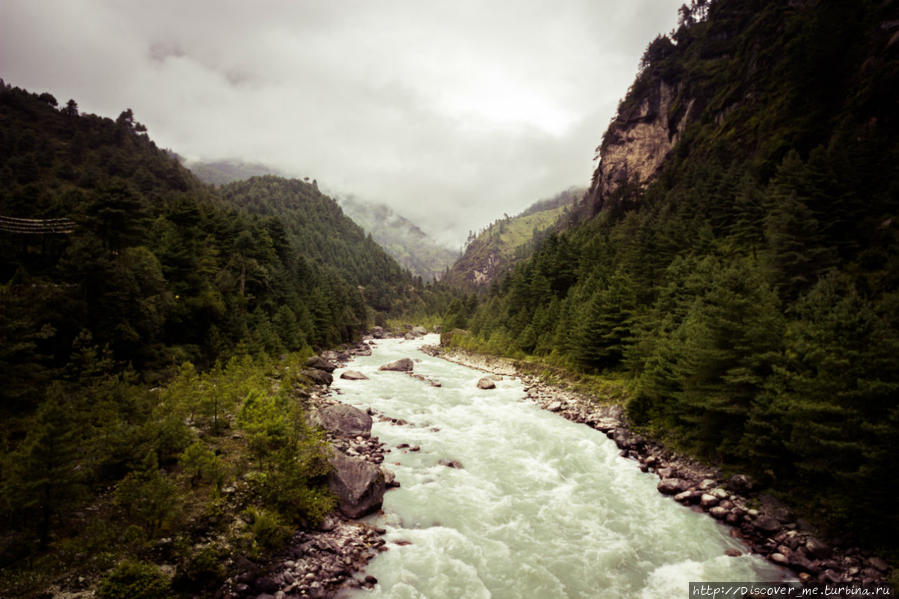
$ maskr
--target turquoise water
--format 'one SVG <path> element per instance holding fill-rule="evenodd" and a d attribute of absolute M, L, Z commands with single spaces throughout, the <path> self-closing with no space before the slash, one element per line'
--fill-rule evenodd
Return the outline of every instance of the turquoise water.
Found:
<path fill-rule="evenodd" d="M 382 515 L 369 517 L 372 524 L 386 528 L 389 551 L 379 554 L 365 571 L 380 581 L 374 589 L 348 592 L 347 597 L 414 599 L 504 598 L 515 599 L 625 597 L 644 598 L 686 597 L 688 581 L 782 580 L 788 573 L 760 558 L 745 554 L 735 558 L 724 555 L 725 549 L 747 550 L 722 525 L 657 493 L 657 476 L 640 472 L 636 462 L 619 457 L 616 445 L 596 430 L 563 419 L 525 400 L 521 381 L 505 378 L 492 390 L 478 390 L 476 384 L 484 373 L 422 354 L 417 348 L 423 343 L 437 343 L 436 335 L 420 340 L 379 340 L 372 356 L 355 358 L 346 368 L 364 372 L 370 381 L 334 380 L 343 402 L 409 422 L 402 427 L 375 419 L 373 433 L 391 449 L 402 443 L 421 446 L 418 452 L 393 448 L 383 464 L 394 471 L 402 487 L 387 492 Z M 405 356 L 416 360 L 414 371 L 442 382 L 440 389 L 401 373 L 377 371 L 379 365 Z M 462 468 L 448 468 L 439 461 L 456 460 Z"/>

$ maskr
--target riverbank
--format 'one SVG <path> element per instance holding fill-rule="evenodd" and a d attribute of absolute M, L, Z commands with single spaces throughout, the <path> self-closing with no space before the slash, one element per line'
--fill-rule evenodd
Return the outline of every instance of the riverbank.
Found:
<path fill-rule="evenodd" d="M 640 471 L 655 473 L 659 478 L 657 490 L 696 511 L 704 512 L 730 527 L 731 535 L 744 541 L 751 551 L 764 557 L 773 563 L 790 568 L 802 582 L 836 585 L 874 585 L 887 580 L 891 570 L 885 561 L 856 547 L 844 547 L 824 542 L 810 524 L 799 518 L 775 498 L 760 492 L 749 477 L 741 474 L 725 477 L 718 470 L 668 450 L 659 443 L 630 431 L 622 406 L 604 403 L 581 393 L 547 384 L 535 375 L 522 371 L 513 360 L 429 346 L 422 349 L 431 355 L 486 372 L 503 376 L 517 376 L 524 382 L 527 399 L 571 421 L 583 424 L 602 432 L 616 443 L 622 456 L 636 461 Z"/>

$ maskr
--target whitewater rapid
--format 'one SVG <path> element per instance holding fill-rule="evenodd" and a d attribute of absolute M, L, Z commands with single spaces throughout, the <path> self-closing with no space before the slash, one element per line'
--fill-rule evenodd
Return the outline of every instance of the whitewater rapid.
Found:
<path fill-rule="evenodd" d="M 636 462 L 620 457 L 615 443 L 596 430 L 566 420 L 527 401 L 521 381 L 509 378 L 496 382 L 496 389 L 479 390 L 476 383 L 484 373 L 423 354 L 418 348 L 424 343 L 437 344 L 436 335 L 417 340 L 378 340 L 371 356 L 356 358 L 345 367 L 365 374 L 370 380 L 356 381 L 342 380 L 338 369 L 333 386 L 342 402 L 408 423 L 400 426 L 375 417 L 372 433 L 391 449 L 383 465 L 394 472 L 401 487 L 386 493 L 382 515 L 369 517 L 372 524 L 386 529 L 387 550 L 371 561 L 365 573 L 378 579 L 375 589 L 347 591 L 343 596 L 356 598 L 503 599 L 629 597 L 640 599 L 686 597 L 689 581 L 780 581 L 789 573 L 752 554 L 719 523 L 656 492 L 657 476 L 640 472 Z M 399 372 L 377 371 L 381 364 L 404 357 L 415 359 L 414 371 L 442 383 L 439 388 Z M 743 552 L 738 558 L 724 555 L 729 548 Z"/>

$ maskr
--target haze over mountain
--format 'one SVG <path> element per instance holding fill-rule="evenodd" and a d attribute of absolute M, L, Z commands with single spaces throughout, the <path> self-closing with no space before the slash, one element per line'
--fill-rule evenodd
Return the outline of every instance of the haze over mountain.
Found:
<path fill-rule="evenodd" d="M 347 216 L 359 225 L 401 265 L 426 281 L 432 281 L 458 258 L 455 252 L 436 243 L 415 224 L 395 212 L 387 205 L 370 203 L 353 196 L 333 195 Z M 287 176 L 278 170 L 259 163 L 247 163 L 236 160 L 222 160 L 214 162 L 188 162 L 188 167 L 202 180 L 210 184 L 223 185 L 247 179 L 256 176 L 270 175 Z"/>
<path fill-rule="evenodd" d="M 437 279 L 458 257 L 457 253 L 437 243 L 416 225 L 384 204 L 369 203 L 352 196 L 337 196 L 337 202 L 349 217 L 361 226 L 395 259 L 403 266 L 427 282 Z"/>
<path fill-rule="evenodd" d="M 535 197 L 547 197 L 575 181 L 587 180 L 592 169 L 591 152 L 629 83 L 647 39 L 674 28 L 681 0 L 569 0 L 565 2 L 500 0 L 484 3 L 416 3 L 403 0 L 330 2 L 269 1 L 263 6 L 230 0 L 58 3 L 35 0 L 0 1 L 0 75 L 19 86 L 77 100 L 83 111 L 115 115 L 129 106 L 162 147 L 171 147 L 190 160 L 214 161 L 233 158 L 270 165 L 287 174 L 309 176 L 331 193 L 359 195 L 403 215 L 444 246 L 459 248 L 469 230 L 476 230 L 500 214 L 521 212 Z"/>

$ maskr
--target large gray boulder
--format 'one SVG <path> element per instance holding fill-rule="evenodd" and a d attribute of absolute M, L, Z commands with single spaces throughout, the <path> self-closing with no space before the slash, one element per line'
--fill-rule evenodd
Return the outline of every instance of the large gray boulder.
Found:
<path fill-rule="evenodd" d="M 379 370 L 384 371 L 400 371 L 409 372 L 413 370 L 413 361 L 409 358 L 404 358 L 385 364 L 379 367 Z"/>
<path fill-rule="evenodd" d="M 418 336 L 422 336 L 427 334 L 427 329 L 421 326 L 416 326 L 412 328 L 411 333 L 414 335 Z"/>
<path fill-rule="evenodd" d="M 313 383 L 328 386 L 333 382 L 333 377 L 331 373 L 327 371 L 315 368 L 306 368 L 301 371 L 301 374 L 312 381 Z"/>
<path fill-rule="evenodd" d="M 306 367 L 332 372 L 336 369 L 336 365 L 329 360 L 319 356 L 312 356 L 305 363 Z"/>
<path fill-rule="evenodd" d="M 380 509 L 386 488 L 385 478 L 381 468 L 364 460 L 350 457 L 340 452 L 334 452 L 329 460 L 333 469 L 329 476 L 329 486 L 338 499 L 338 508 L 346 516 L 350 518 L 359 518 Z"/>
<path fill-rule="evenodd" d="M 370 415 L 352 406 L 341 404 L 335 404 L 323 408 L 317 411 L 315 417 L 316 423 L 322 427 L 337 434 L 354 437 L 358 436 L 369 437 L 371 432 L 372 420 Z"/>

